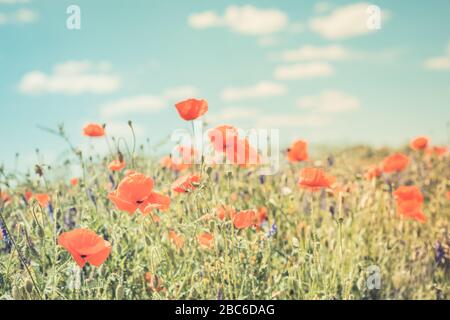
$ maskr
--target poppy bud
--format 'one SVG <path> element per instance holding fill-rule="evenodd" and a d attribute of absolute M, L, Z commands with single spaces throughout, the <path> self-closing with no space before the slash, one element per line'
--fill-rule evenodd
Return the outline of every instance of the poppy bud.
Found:
<path fill-rule="evenodd" d="M 208 175 L 209 177 L 211 175 L 212 171 L 212 167 L 207 167 L 206 172 Z"/>
<path fill-rule="evenodd" d="M 33 290 L 33 284 L 31 280 L 29 279 L 27 279 L 25 283 L 25 289 L 28 294 L 31 294 Z"/>
<path fill-rule="evenodd" d="M 41 177 L 43 176 L 43 171 L 41 166 L 37 165 L 35 165 L 35 173 Z"/>
<path fill-rule="evenodd" d="M 357 281 L 356 284 L 357 288 L 361 291 L 363 291 L 366 287 L 366 280 L 364 276 L 360 276 Z"/>
<path fill-rule="evenodd" d="M 12 288 L 11 295 L 14 300 L 21 300 L 22 297 L 20 289 L 15 285 Z"/>
<path fill-rule="evenodd" d="M 60 134 L 60 135 L 64 135 L 64 126 L 61 122 L 59 125 L 58 123 L 58 130 Z"/>
<path fill-rule="evenodd" d="M 120 284 L 119 284 L 116 289 L 115 294 L 116 299 L 118 300 L 122 300 L 124 297 L 124 289 L 122 285 Z"/>

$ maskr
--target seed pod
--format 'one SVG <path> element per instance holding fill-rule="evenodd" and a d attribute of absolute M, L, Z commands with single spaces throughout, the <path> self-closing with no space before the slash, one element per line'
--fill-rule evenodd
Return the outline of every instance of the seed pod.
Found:
<path fill-rule="evenodd" d="M 41 166 L 37 165 L 35 165 L 35 172 L 38 176 L 42 177 L 43 175 L 43 171 Z"/>
<path fill-rule="evenodd" d="M 31 294 L 33 290 L 33 284 L 31 280 L 29 279 L 27 279 L 25 283 L 25 289 L 28 294 Z"/>
<path fill-rule="evenodd" d="M 122 300 L 124 297 L 124 289 L 122 285 L 120 284 L 116 287 L 115 296 L 117 300 Z"/>
<path fill-rule="evenodd" d="M 21 300 L 22 296 L 20 290 L 17 286 L 14 285 L 12 288 L 11 294 L 13 299 L 16 300 Z"/>
<path fill-rule="evenodd" d="M 45 234 L 43 228 L 39 226 L 38 229 L 38 233 L 39 237 L 44 238 Z"/>

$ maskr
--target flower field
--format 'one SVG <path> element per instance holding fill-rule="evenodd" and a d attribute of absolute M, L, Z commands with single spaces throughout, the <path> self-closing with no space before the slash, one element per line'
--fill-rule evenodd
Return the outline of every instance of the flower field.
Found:
<path fill-rule="evenodd" d="M 39 164 L 25 176 L 1 170 L 0 299 L 448 299 L 450 295 L 449 267 L 450 169 L 447 148 L 433 145 L 426 137 L 418 137 L 400 150 L 376 149 L 363 146 L 310 155 L 307 141 L 297 140 L 279 154 L 281 166 L 275 175 L 261 175 L 258 168 L 262 161 L 258 151 L 230 125 L 211 128 L 210 142 L 217 155 L 229 161 L 224 165 L 200 158 L 200 163 L 192 163 L 197 150 L 188 146 L 178 146 L 180 159 L 170 156 L 150 157 L 136 140 L 127 148 L 118 148 L 119 144 L 108 137 L 108 125 L 88 124 L 83 130 L 86 139 L 109 144 L 109 153 L 87 157 L 70 143 L 62 128 L 56 133 L 67 141 L 80 172 L 79 176 L 62 179 L 50 178 L 53 168 L 47 164 Z M 191 99 L 177 104 L 173 112 L 188 123 L 208 112 L 207 101 Z"/>

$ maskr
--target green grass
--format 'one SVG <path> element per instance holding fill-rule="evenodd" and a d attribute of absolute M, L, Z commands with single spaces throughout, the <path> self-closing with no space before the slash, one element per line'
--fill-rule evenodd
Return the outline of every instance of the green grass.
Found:
<path fill-rule="evenodd" d="M 134 169 L 155 178 L 155 190 L 171 196 L 172 202 L 170 211 L 156 214 L 162 219 L 159 225 L 137 211 L 133 216 L 115 209 L 107 197 L 108 175 L 106 164 L 110 159 L 83 159 L 83 177 L 75 188 L 68 183 L 69 179 L 49 179 L 53 171 L 65 169 L 43 167 L 43 176 L 32 174 L 25 176 L 2 172 L 0 188 L 12 195 L 12 200 L 3 205 L 2 215 L 15 243 L 9 253 L 5 248 L 5 241 L 0 241 L 0 298 L 5 299 L 216 299 L 221 296 L 225 299 L 448 299 L 450 294 L 449 281 L 449 234 L 450 202 L 445 195 L 450 188 L 448 159 L 426 159 L 416 154 L 408 169 L 397 176 L 391 176 L 391 186 L 384 177 L 372 182 L 362 178 L 366 165 L 378 162 L 388 153 L 362 147 L 336 152 L 334 165 L 325 169 L 341 183 L 350 185 L 352 190 L 343 197 L 342 204 L 331 192 L 313 193 L 297 188 L 298 170 L 308 164 L 284 165 L 278 174 L 267 177 L 263 185 L 252 169 L 216 167 L 208 174 L 204 165 L 191 169 L 203 174 L 201 186 L 190 194 L 176 195 L 170 192 L 170 185 L 175 179 L 174 173 L 160 168 L 157 159 L 137 153 L 128 164 L 134 163 Z M 79 227 L 86 227 L 103 236 L 112 243 L 112 253 L 99 269 L 88 265 L 79 269 L 68 252 L 56 244 L 59 233 Z M 220 221 L 214 218 L 208 221 L 200 219 L 204 214 L 213 214 L 219 204 L 231 204 L 238 210 L 267 207 L 269 222 L 259 231 L 253 229 L 236 230 L 230 220 Z M 428 219 L 425 224 L 398 217 L 392 195 L 392 188 L 404 183 L 413 184 L 421 188 L 425 198 L 424 211 Z M 27 190 L 50 193 L 54 210 L 54 219 L 34 201 L 27 205 L 19 198 Z M 215 235 L 215 249 L 201 249 L 195 236 L 204 230 Z M 380 272 L 381 284 L 380 289 L 368 289 L 367 282 L 370 277 L 370 266 L 376 266 Z M 163 282 L 164 291 L 151 290 L 143 276 L 148 270 Z M 179 251 L 167 237 L 171 227 L 185 238 L 184 248 Z M 436 263 L 434 244 L 440 242 L 445 252 L 444 257 Z M 266 234 L 274 222 L 278 228 L 276 234 L 268 239 Z M 73 227 L 66 224 L 71 207 L 73 213 Z M 96 204 L 86 195 L 88 187 L 95 198 Z M 281 192 L 282 187 L 293 189 L 291 195 Z M 124 175 L 117 172 L 114 177 L 117 184 Z M 326 157 L 316 158 L 326 165 Z M 234 203 L 232 197 L 234 193 L 238 195 Z M 330 206 L 334 207 L 334 216 L 330 211 Z"/>

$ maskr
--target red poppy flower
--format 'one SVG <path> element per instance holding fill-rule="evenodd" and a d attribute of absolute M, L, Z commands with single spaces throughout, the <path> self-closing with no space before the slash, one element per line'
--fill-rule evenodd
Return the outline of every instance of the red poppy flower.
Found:
<path fill-rule="evenodd" d="M 219 152 L 225 152 L 227 148 L 232 146 L 237 143 L 238 136 L 238 132 L 236 128 L 232 126 L 228 125 L 222 125 L 210 130 L 211 131 L 207 132 L 214 149 Z"/>
<path fill-rule="evenodd" d="M 256 220 L 256 212 L 253 210 L 247 210 L 245 211 L 241 211 L 236 214 L 233 218 L 233 222 L 234 226 L 238 229 L 244 229 L 250 227 L 254 225 Z"/>
<path fill-rule="evenodd" d="M 424 200 L 423 196 L 420 190 L 417 186 L 401 186 L 394 191 L 394 196 L 396 200 L 396 201 L 400 202 L 407 201 L 416 201 L 420 203 L 422 203 Z"/>
<path fill-rule="evenodd" d="M 148 288 L 149 290 L 159 292 L 165 290 L 164 288 L 164 284 L 163 280 L 159 277 L 155 275 L 153 275 L 149 272 L 146 272 L 145 275 L 145 281 L 146 281 L 148 285 Z"/>
<path fill-rule="evenodd" d="M 448 150 L 449 149 L 445 146 L 434 146 L 426 149 L 426 154 L 429 155 L 443 156 L 443 155 L 447 154 Z"/>
<path fill-rule="evenodd" d="M 414 139 L 413 139 L 410 144 L 411 148 L 415 150 L 423 150 L 427 148 L 429 141 L 430 140 L 426 137 L 418 137 Z"/>
<path fill-rule="evenodd" d="M 11 197 L 5 192 L 1 192 L 0 195 L 1 202 L 5 203 L 11 200 Z"/>
<path fill-rule="evenodd" d="M 382 167 L 383 171 L 387 173 L 403 171 L 408 165 L 410 161 L 408 157 L 400 153 L 396 153 L 387 157 L 383 160 Z"/>
<path fill-rule="evenodd" d="M 126 164 L 124 160 L 121 161 L 117 159 L 114 159 L 116 160 L 111 161 L 108 166 L 108 169 L 112 171 L 119 171 L 125 168 Z"/>
<path fill-rule="evenodd" d="M 170 230 L 169 233 L 169 239 L 173 242 L 175 246 L 179 249 L 183 248 L 184 244 L 184 239 L 173 230 Z"/>
<path fill-rule="evenodd" d="M 372 180 L 381 176 L 382 172 L 382 170 L 377 166 L 371 166 L 364 175 L 367 180 Z"/>
<path fill-rule="evenodd" d="M 447 199 L 450 200 L 450 191 L 448 191 L 446 195 L 447 195 Z"/>
<path fill-rule="evenodd" d="M 145 207 L 147 198 L 152 194 L 153 185 L 154 185 L 153 179 L 137 172 L 133 172 L 125 176 L 119 184 L 116 190 L 110 193 L 109 193 L 108 197 L 115 205 L 117 209 L 129 212 L 131 215 L 139 208 L 141 208 L 141 212 Z"/>
<path fill-rule="evenodd" d="M 94 137 L 100 137 L 105 135 L 104 127 L 98 124 L 92 123 L 88 124 L 83 128 L 83 130 L 85 136 Z"/>
<path fill-rule="evenodd" d="M 35 194 L 34 193 L 33 198 L 37 200 L 40 206 L 43 208 L 47 207 L 50 202 L 50 196 L 47 194 Z"/>
<path fill-rule="evenodd" d="M 172 184 L 171 189 L 175 192 L 180 193 L 184 193 L 192 191 L 196 189 L 197 185 L 200 181 L 200 176 L 196 174 L 189 174 L 179 178 Z"/>
<path fill-rule="evenodd" d="M 304 161 L 308 160 L 307 144 L 308 143 L 302 140 L 299 140 L 294 142 L 288 150 L 287 154 L 288 160 L 288 161 L 292 163 Z"/>
<path fill-rule="evenodd" d="M 180 172 L 185 170 L 189 168 L 191 165 L 187 163 L 175 163 L 171 157 L 172 156 L 167 156 L 163 158 L 162 158 L 160 163 L 163 168 L 166 168 L 172 170 L 176 172 Z"/>
<path fill-rule="evenodd" d="M 78 185 L 79 181 L 79 179 L 77 178 L 73 178 L 70 180 L 70 184 L 73 186 L 74 186 Z"/>
<path fill-rule="evenodd" d="M 29 199 L 31 199 L 33 195 L 31 191 L 25 191 L 24 195 L 26 200 L 29 201 L 31 200 Z"/>
<path fill-rule="evenodd" d="M 421 208 L 422 208 L 422 203 L 418 201 L 412 200 L 408 200 L 406 201 L 401 201 L 397 202 L 397 208 L 398 214 L 405 218 L 414 219 L 422 223 L 426 222 L 426 217 Z"/>
<path fill-rule="evenodd" d="M 146 199 L 144 202 L 141 206 L 143 214 L 147 214 L 152 212 L 155 209 L 157 209 L 164 212 L 168 210 L 170 206 L 170 201 L 171 203 L 170 197 L 154 192 L 152 192 Z"/>
<path fill-rule="evenodd" d="M 437 156 L 441 156 L 447 154 L 448 150 L 448 148 L 444 146 L 434 146 L 433 149 L 434 154 L 439 155 Z"/>
<path fill-rule="evenodd" d="M 111 244 L 100 236 L 99 236 L 93 231 L 86 229 L 76 229 L 71 231 L 62 233 L 58 238 L 58 244 L 64 247 L 72 256 L 81 269 L 87 262 L 98 267 L 107 259 L 111 251 Z"/>
<path fill-rule="evenodd" d="M 268 212 L 267 208 L 263 207 L 262 207 L 258 209 L 256 216 L 256 226 L 259 227 L 267 220 L 268 216 Z"/>
<path fill-rule="evenodd" d="M 325 173 L 322 169 L 314 168 L 303 168 L 300 172 L 300 176 L 298 181 L 298 185 L 302 188 L 308 189 L 312 191 L 317 191 L 323 188 L 330 188 L 333 183 L 334 183 L 335 179 L 333 176 L 329 176 L 325 174 Z"/>
<path fill-rule="evenodd" d="M 221 205 L 216 208 L 216 213 L 219 220 L 225 220 L 227 217 L 233 219 L 233 218 L 236 213 L 235 209 L 231 206 L 223 205 Z"/>
<path fill-rule="evenodd" d="M 196 119 L 204 114 L 208 111 L 208 104 L 206 100 L 189 99 L 184 101 L 183 101 L 176 104 L 175 106 L 181 118 L 187 121 L 195 120 Z"/>
<path fill-rule="evenodd" d="M 214 236 L 211 234 L 207 232 L 203 232 L 197 236 L 197 239 L 199 243 L 202 248 L 213 248 L 214 246 Z"/>
<path fill-rule="evenodd" d="M 245 167 L 252 165 L 257 165 L 261 163 L 261 159 L 259 154 L 257 150 L 252 147 L 247 139 L 238 139 L 235 145 L 226 149 L 226 157 L 231 163 Z"/>

